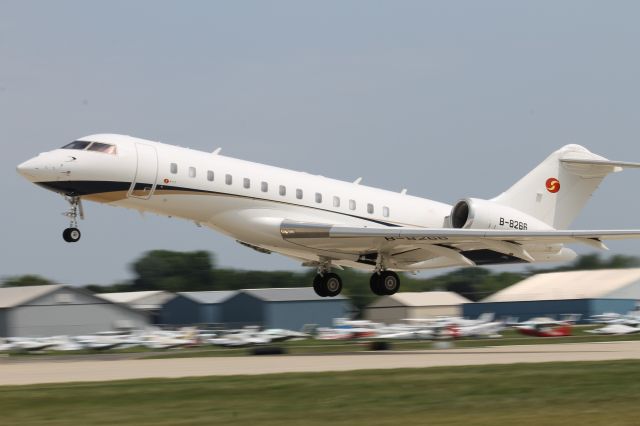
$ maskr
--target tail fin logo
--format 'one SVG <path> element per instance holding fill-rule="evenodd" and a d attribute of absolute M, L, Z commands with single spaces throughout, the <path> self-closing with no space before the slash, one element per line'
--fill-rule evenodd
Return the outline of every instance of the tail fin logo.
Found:
<path fill-rule="evenodd" d="M 556 178 L 548 178 L 546 182 L 546 188 L 548 192 L 553 193 L 557 193 L 560 189 L 560 183 L 558 179 Z"/>

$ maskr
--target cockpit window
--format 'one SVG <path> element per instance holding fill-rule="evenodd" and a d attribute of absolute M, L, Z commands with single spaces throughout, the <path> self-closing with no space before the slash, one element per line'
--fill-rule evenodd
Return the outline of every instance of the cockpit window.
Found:
<path fill-rule="evenodd" d="M 62 147 L 62 149 L 69 149 L 84 150 L 92 142 L 86 141 L 74 141 Z"/>
<path fill-rule="evenodd" d="M 91 145 L 87 150 L 90 151 L 94 151 L 101 152 L 114 155 L 116 154 L 116 146 L 111 144 L 101 143 L 97 142 L 93 142 Z"/>
<path fill-rule="evenodd" d="M 112 144 L 102 143 L 98 142 L 84 141 L 75 141 L 62 147 L 62 149 L 89 150 L 90 151 L 101 152 L 114 155 L 117 153 L 116 146 Z"/>

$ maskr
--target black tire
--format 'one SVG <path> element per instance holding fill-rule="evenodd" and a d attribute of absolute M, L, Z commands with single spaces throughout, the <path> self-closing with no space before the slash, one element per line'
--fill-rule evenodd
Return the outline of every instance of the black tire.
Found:
<path fill-rule="evenodd" d="M 399 290 L 400 286 L 400 281 L 399 277 L 395 272 L 386 270 L 388 271 L 383 271 L 380 275 L 380 288 L 381 292 L 385 295 L 393 295 Z"/>
<path fill-rule="evenodd" d="M 81 234 L 78 228 L 68 228 L 63 231 L 63 239 L 67 242 L 71 243 L 76 242 L 81 238 Z"/>
<path fill-rule="evenodd" d="M 325 290 L 324 283 L 323 285 L 324 280 L 324 276 L 319 275 L 318 273 L 314 278 L 313 283 L 313 288 L 317 295 L 321 297 L 327 297 L 328 295 Z"/>
<path fill-rule="evenodd" d="M 325 273 L 323 279 L 323 290 L 328 297 L 334 297 L 340 294 L 342 290 L 342 281 L 338 274 L 332 273 Z"/>
<path fill-rule="evenodd" d="M 370 288 L 372 292 L 376 295 L 381 296 L 386 294 L 382 292 L 382 284 L 381 275 L 376 272 L 375 272 L 371 275 L 370 280 Z"/>
<path fill-rule="evenodd" d="M 80 231 L 76 228 L 66 228 L 63 232 L 63 239 L 67 242 L 71 243 L 76 242 L 80 239 L 81 235 Z"/>

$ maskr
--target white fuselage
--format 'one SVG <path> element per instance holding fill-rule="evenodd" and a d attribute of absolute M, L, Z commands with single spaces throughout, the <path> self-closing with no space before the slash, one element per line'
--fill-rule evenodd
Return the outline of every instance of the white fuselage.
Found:
<path fill-rule="evenodd" d="M 106 134 L 89 136 L 81 140 L 113 144 L 117 149 L 115 154 L 75 149 L 59 149 L 44 153 L 20 165 L 18 171 L 34 183 L 67 195 L 77 195 L 84 199 L 190 220 L 221 232 L 235 239 L 259 248 L 278 252 L 305 261 L 314 262 L 321 258 L 331 258 L 337 264 L 370 268 L 356 263 L 357 255 L 327 250 L 311 250 L 283 239 L 279 228 L 283 220 L 369 227 L 405 226 L 431 228 L 445 226 L 445 219 L 451 211 L 450 205 L 408 195 L 247 161 L 127 136 Z"/>

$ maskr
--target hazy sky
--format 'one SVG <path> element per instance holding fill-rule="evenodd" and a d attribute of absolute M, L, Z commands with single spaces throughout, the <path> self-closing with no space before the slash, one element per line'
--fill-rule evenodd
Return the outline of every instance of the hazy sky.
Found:
<path fill-rule="evenodd" d="M 611 159 L 640 162 L 640 3 L 591 1 L 271 1 L 184 2 L 138 1 L 0 1 L 0 191 L 1 201 L 0 276 L 36 273 L 69 284 L 108 284 L 130 277 L 128 264 L 148 249 L 207 250 L 216 253 L 218 265 L 249 269 L 296 269 L 300 265 L 279 255 L 260 255 L 223 236 L 181 220 L 163 218 L 86 202 L 87 219 L 80 226 L 84 236 L 78 244 L 66 244 L 60 236 L 68 221 L 59 214 L 68 207 L 61 197 L 29 183 L 14 171 L 18 163 L 84 135 L 102 132 L 122 133 L 208 151 L 221 147 L 226 155 L 348 180 L 363 176 L 364 183 L 393 190 L 407 187 L 410 193 L 450 203 L 467 196 L 487 198 L 498 194 L 558 147 L 575 142 Z M 632 170 L 609 177 L 571 228 L 577 229 L 640 228 L 639 170 Z M 613 253 L 640 255 L 640 241 L 609 243 Z"/>

